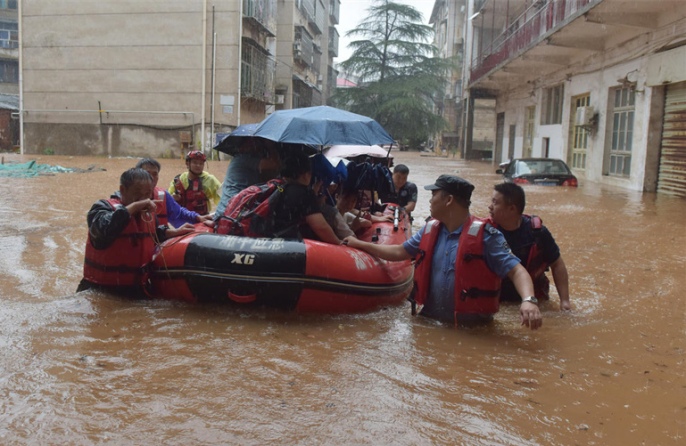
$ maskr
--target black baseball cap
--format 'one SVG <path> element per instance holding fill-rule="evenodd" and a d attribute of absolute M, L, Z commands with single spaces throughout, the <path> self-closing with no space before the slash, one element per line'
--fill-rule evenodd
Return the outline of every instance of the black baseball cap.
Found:
<path fill-rule="evenodd" d="M 474 190 L 475 186 L 460 177 L 452 175 L 440 175 L 434 184 L 430 185 L 424 186 L 424 190 L 443 190 L 452 195 L 463 199 L 469 202 L 471 198 L 472 191 Z"/>

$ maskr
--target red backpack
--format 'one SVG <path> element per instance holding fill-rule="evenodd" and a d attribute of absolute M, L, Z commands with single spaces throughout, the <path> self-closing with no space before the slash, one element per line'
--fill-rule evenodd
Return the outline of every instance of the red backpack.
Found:
<path fill-rule="evenodd" d="M 249 186 L 230 199 L 224 212 L 215 225 L 215 233 L 251 237 L 274 237 L 273 211 L 284 190 L 286 182 L 281 179 L 274 179 L 262 184 Z"/>

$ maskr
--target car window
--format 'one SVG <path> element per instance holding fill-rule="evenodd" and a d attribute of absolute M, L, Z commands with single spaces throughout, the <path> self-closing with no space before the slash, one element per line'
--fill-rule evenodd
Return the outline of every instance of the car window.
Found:
<path fill-rule="evenodd" d="M 545 173 L 558 174 L 564 174 L 568 173 L 568 170 L 564 164 L 560 161 L 550 161 L 546 163 L 544 171 Z"/>
<path fill-rule="evenodd" d="M 536 164 L 534 162 L 520 161 L 515 164 L 517 164 L 516 169 L 516 174 L 520 175 L 532 173 L 532 166 Z"/>

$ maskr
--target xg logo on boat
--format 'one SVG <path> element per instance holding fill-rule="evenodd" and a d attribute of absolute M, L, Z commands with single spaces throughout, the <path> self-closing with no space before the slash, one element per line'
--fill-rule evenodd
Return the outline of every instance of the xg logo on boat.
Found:
<path fill-rule="evenodd" d="M 255 255 L 253 254 L 246 254 L 234 253 L 234 257 L 232 261 L 231 260 L 231 264 L 248 265 L 253 265 L 255 260 Z"/>

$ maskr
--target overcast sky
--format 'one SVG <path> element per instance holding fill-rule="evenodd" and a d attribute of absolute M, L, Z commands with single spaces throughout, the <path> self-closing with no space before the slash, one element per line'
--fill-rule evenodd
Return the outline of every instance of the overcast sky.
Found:
<path fill-rule="evenodd" d="M 372 4 L 374 0 L 341 0 L 339 24 L 337 25 L 337 29 L 340 36 L 339 43 L 339 56 L 334 61 L 340 62 L 350 57 L 351 51 L 346 47 L 351 40 L 344 36 L 350 30 L 356 27 L 368 15 L 367 10 Z M 427 25 L 429 20 L 435 0 L 395 0 L 399 3 L 404 3 L 415 7 L 423 16 L 423 23 Z"/>

